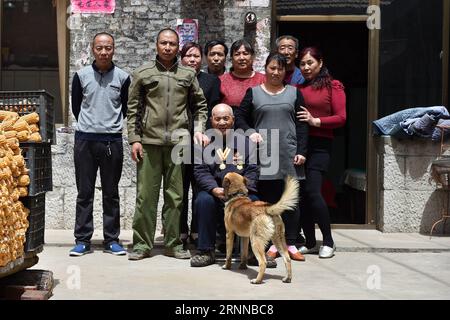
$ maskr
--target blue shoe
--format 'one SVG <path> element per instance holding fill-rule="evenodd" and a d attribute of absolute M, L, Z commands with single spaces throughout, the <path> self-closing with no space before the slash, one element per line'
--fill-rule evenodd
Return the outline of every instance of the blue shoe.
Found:
<path fill-rule="evenodd" d="M 124 255 L 126 254 L 126 250 L 119 244 L 117 242 L 113 242 L 106 246 L 104 252 L 113 254 L 114 255 Z"/>
<path fill-rule="evenodd" d="M 79 244 L 78 244 L 70 251 L 69 255 L 72 256 L 81 256 L 92 252 L 89 245 Z"/>

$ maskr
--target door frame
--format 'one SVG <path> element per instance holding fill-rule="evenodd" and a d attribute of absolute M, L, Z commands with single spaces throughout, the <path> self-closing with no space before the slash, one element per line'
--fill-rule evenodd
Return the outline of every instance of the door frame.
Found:
<path fill-rule="evenodd" d="M 450 107 L 449 102 L 449 80 L 450 82 L 449 76 L 450 42 L 450 1 L 443 1 L 443 33 L 442 48 L 443 46 L 442 53 L 442 105 Z"/>
<path fill-rule="evenodd" d="M 2 31 L 3 21 L 3 1 L 1 1 L 0 4 L 0 91 L 2 87 L 2 64 L 2 56 L 1 52 L 2 42 L 2 37 L 3 29 Z"/>
<path fill-rule="evenodd" d="M 379 64 L 379 30 L 374 29 L 370 29 L 368 39 L 369 44 L 368 49 L 368 68 L 367 93 L 366 146 L 366 210 L 365 214 L 366 220 L 365 224 L 338 224 L 339 228 L 372 229 L 377 228 L 377 217 L 379 202 L 379 182 L 378 178 L 379 174 L 379 170 L 374 138 L 371 135 L 371 127 L 372 121 L 376 120 L 378 116 L 378 94 Z M 363 22 L 368 20 L 369 15 L 290 15 L 276 16 L 277 25 L 275 32 L 278 36 L 278 22 Z M 367 5 L 380 5 L 380 0 L 370 0 Z"/>

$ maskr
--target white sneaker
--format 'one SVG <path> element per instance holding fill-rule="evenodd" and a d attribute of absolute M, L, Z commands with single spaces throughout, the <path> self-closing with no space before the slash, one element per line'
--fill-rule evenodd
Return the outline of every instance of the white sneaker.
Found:
<path fill-rule="evenodd" d="M 329 258 L 333 257 L 336 249 L 335 245 L 333 243 L 333 247 L 325 246 L 321 246 L 319 252 L 319 258 Z"/>
<path fill-rule="evenodd" d="M 317 244 L 314 247 L 309 249 L 305 246 L 301 246 L 298 250 L 301 254 L 317 254 L 319 252 L 319 248 Z"/>

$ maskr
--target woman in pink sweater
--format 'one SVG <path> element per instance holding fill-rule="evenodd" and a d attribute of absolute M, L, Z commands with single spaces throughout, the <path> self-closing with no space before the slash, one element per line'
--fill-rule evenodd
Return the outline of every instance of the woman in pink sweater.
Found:
<path fill-rule="evenodd" d="M 308 47 L 303 49 L 299 56 L 301 60 L 300 67 L 302 74 L 306 80 L 304 84 L 298 86 L 305 100 L 305 106 L 297 115 L 299 120 L 308 123 L 310 127 L 306 161 L 306 180 L 302 188 L 303 194 L 301 202 L 301 220 L 306 242 L 299 250 L 302 254 L 319 253 L 319 258 L 330 258 L 334 256 L 335 246 L 331 232 L 330 218 L 327 205 L 321 193 L 321 188 L 324 176 L 328 170 L 333 136 L 333 129 L 344 126 L 346 121 L 346 97 L 342 83 L 332 78 L 324 64 L 321 52 L 316 47 Z M 314 223 L 317 222 L 322 233 L 324 243 L 319 248 L 316 243 Z"/>
<path fill-rule="evenodd" d="M 248 88 L 257 86 L 265 82 L 265 76 L 261 73 L 253 71 L 253 62 L 255 53 L 253 48 L 249 42 L 243 39 L 234 42 L 230 49 L 230 55 L 232 63 L 232 66 L 229 73 L 226 73 L 219 77 L 221 81 L 220 91 L 223 103 L 230 105 L 234 109 L 240 106 Z"/>

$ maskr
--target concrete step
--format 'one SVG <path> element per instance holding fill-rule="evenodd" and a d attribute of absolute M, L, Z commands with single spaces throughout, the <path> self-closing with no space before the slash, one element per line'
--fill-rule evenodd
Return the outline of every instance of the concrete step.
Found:
<path fill-rule="evenodd" d="M 416 233 L 383 233 L 377 230 L 357 229 L 333 229 L 333 236 L 338 252 L 391 252 L 395 253 L 402 252 L 450 252 L 450 236 L 442 236 L 434 235 L 431 239 L 429 236 Z M 71 247 L 74 245 L 73 230 L 61 230 L 45 229 L 45 246 Z M 120 242 L 126 247 L 131 248 L 132 242 L 132 230 L 121 230 Z M 92 246 L 99 249 L 103 247 L 103 238 L 102 231 L 95 231 L 92 238 Z M 155 247 L 163 247 L 163 235 L 158 232 L 155 236 Z M 316 230 L 316 236 L 320 244 L 321 237 L 320 230 Z"/>

